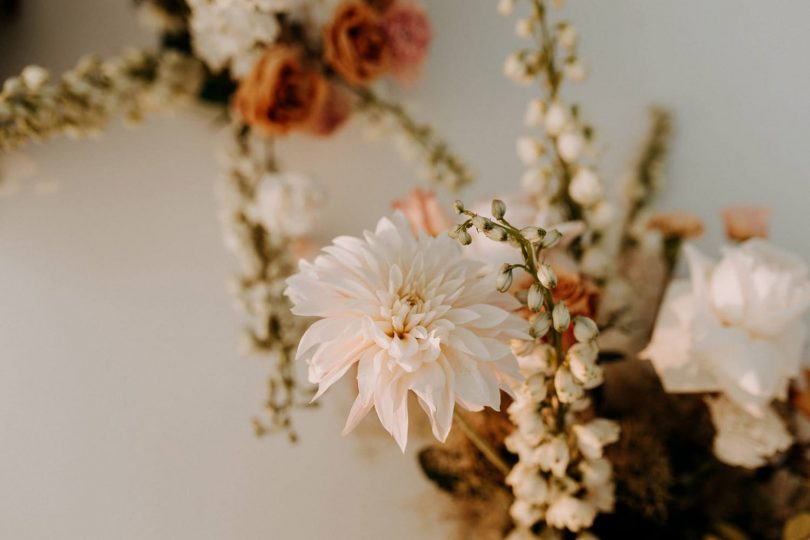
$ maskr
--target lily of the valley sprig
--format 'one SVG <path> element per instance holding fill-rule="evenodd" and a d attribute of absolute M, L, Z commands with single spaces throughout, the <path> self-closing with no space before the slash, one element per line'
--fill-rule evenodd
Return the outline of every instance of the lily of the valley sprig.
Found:
<path fill-rule="evenodd" d="M 492 218 L 468 211 L 460 201 L 455 204 L 456 212 L 468 218 L 449 233 L 463 245 L 472 243 L 470 232 L 472 228 L 486 238 L 477 241 L 507 242 L 520 252 L 522 263 L 504 263 L 500 268 L 494 285 L 505 294 L 513 287 L 515 273 L 526 273 L 531 282 L 527 292 L 519 297 L 529 321 L 531 340 L 515 340 L 512 345 L 525 380 L 515 387 L 515 398 L 509 408 L 509 416 L 517 429 L 505 440 L 507 448 L 517 456 L 517 462 L 506 477 L 506 483 L 513 488 L 515 499 L 510 511 L 516 526 L 509 539 L 532 538 L 546 529 L 579 532 L 592 526 L 598 512 L 612 512 L 615 498 L 610 464 L 603 456 L 602 447 L 618 440 L 619 426 L 610 420 L 595 418 L 585 421 L 578 415 L 591 406 L 585 392 L 600 385 L 603 380 L 602 369 L 597 365 L 598 349 L 596 343 L 598 328 L 593 320 L 580 316 L 573 319 L 565 303 L 553 300 L 558 276 L 544 260 L 544 253 L 561 241 L 561 234 L 556 229 L 546 230 L 534 226 L 518 227 L 508 221 L 508 209 L 502 200 L 492 201 Z"/>

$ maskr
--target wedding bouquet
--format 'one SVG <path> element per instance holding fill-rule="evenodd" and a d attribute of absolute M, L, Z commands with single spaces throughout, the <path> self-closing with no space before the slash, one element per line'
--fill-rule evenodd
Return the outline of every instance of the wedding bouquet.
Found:
<path fill-rule="evenodd" d="M 84 134 L 98 129 L 119 110 L 137 119 L 144 111 L 196 97 L 226 106 L 232 117 L 222 194 L 225 237 L 240 266 L 233 288 L 249 318 L 244 349 L 271 355 L 276 369 L 269 382 L 270 423 L 255 421 L 259 434 L 283 428 L 293 437 L 291 410 L 317 400 L 340 379 L 351 377 L 356 393 L 343 430 L 350 433 L 371 411 L 403 451 L 425 414 L 435 441 L 418 452 L 424 475 L 454 503 L 462 538 L 694 538 L 810 538 L 810 384 L 805 317 L 810 307 L 810 272 L 805 262 L 768 241 L 768 210 L 739 206 L 722 212 L 729 243 L 716 258 L 701 253 L 691 241 L 703 233 L 704 224 L 693 215 L 655 211 L 671 134 L 670 114 L 653 108 L 651 128 L 619 200 L 610 200 L 600 172 L 597 134 L 578 105 L 565 98 L 566 83 L 583 81 L 587 72 L 577 52 L 578 32 L 561 16 L 562 1 L 500 0 L 498 10 L 503 16 L 522 9 L 515 31 L 528 45 L 506 58 L 504 74 L 517 84 L 539 87 L 523 118 L 529 134 L 517 140 L 517 155 L 525 166 L 519 189 L 473 204 L 455 201 L 452 214 L 433 192 L 417 189 L 360 236 L 340 236 L 318 251 L 310 235 L 320 207 L 328 202 L 307 175 L 282 169 L 272 141 L 293 131 L 322 137 L 338 130 L 350 116 L 360 115 L 395 138 L 429 180 L 455 191 L 472 179 L 468 169 L 430 127 L 417 123 L 400 105 L 382 98 L 373 82 L 387 76 L 411 85 L 425 57 L 432 30 L 422 7 L 404 0 L 142 0 L 141 13 L 161 30 L 163 46 L 157 53 L 133 53 L 112 61 L 86 60 L 54 86 L 41 68 L 30 67 L 6 84 L 0 97 L 0 149 L 62 133 Z M 312 390 L 296 376 L 296 365 L 305 366 Z M 689 278 L 679 278 L 679 263 L 685 262 Z"/>

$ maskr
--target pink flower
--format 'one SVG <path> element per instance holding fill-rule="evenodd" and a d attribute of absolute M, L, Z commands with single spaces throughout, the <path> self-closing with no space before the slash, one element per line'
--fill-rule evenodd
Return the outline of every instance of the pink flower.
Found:
<path fill-rule="evenodd" d="M 427 54 L 432 34 L 430 23 L 425 11 L 420 7 L 414 4 L 397 2 L 387 9 L 384 15 L 383 24 L 388 40 L 391 52 L 392 68 L 395 75 L 404 80 L 412 80 L 416 75 Z"/>
<path fill-rule="evenodd" d="M 726 229 L 726 233 L 729 239 L 742 242 L 752 238 L 768 238 L 768 222 L 770 214 L 770 210 L 762 207 L 742 206 L 730 207 L 723 211 L 723 217 Z"/>
<path fill-rule="evenodd" d="M 423 191 L 417 188 L 410 192 L 405 199 L 395 200 L 392 204 L 393 209 L 401 211 L 405 216 L 415 233 L 419 231 L 424 231 L 432 236 L 437 236 L 451 227 L 452 223 L 441 207 L 433 191 Z"/>

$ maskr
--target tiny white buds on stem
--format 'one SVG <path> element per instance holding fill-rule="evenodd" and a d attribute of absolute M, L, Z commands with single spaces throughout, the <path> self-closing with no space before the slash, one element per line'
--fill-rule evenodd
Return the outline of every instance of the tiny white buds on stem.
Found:
<path fill-rule="evenodd" d="M 524 122 L 527 127 L 539 127 L 543 124 L 546 107 L 545 102 L 541 99 L 534 99 L 529 102 L 524 118 Z"/>
<path fill-rule="evenodd" d="M 546 289 L 554 289 L 557 285 L 558 280 L 555 272 L 550 266 L 542 263 L 538 269 L 537 275 L 540 282 Z"/>
<path fill-rule="evenodd" d="M 597 337 L 599 332 L 596 323 L 591 319 L 586 317 L 578 316 L 574 320 L 574 335 L 577 341 L 581 343 L 587 343 L 592 341 Z"/>
<path fill-rule="evenodd" d="M 471 244 L 472 238 L 466 228 L 462 228 L 458 230 L 458 234 L 457 239 L 461 245 L 465 246 Z"/>
<path fill-rule="evenodd" d="M 507 231 L 502 227 L 495 225 L 493 226 L 490 221 L 490 228 L 483 229 L 484 234 L 490 239 L 494 241 L 501 242 L 506 241 L 508 237 Z"/>
<path fill-rule="evenodd" d="M 536 312 L 540 310 L 542 306 L 543 302 L 543 292 L 539 285 L 535 283 L 536 284 L 532 284 L 528 292 L 527 301 L 527 306 L 531 311 Z"/>
<path fill-rule="evenodd" d="M 562 235 L 557 229 L 552 229 L 546 233 L 546 235 L 541 245 L 543 249 L 548 249 L 552 248 L 558 244 L 562 237 Z"/>
<path fill-rule="evenodd" d="M 506 211 L 506 206 L 503 201 L 498 199 L 494 199 L 491 206 L 492 214 L 495 219 L 503 219 L 505 215 Z"/>
<path fill-rule="evenodd" d="M 542 241 L 545 236 L 545 231 L 537 227 L 530 226 L 526 227 L 520 231 L 522 236 L 531 243 L 538 243 Z"/>
<path fill-rule="evenodd" d="M 562 333 L 566 331 L 570 324 L 570 314 L 567 307 L 563 302 L 559 302 L 554 307 L 552 313 L 553 324 L 556 331 Z"/>
<path fill-rule="evenodd" d="M 499 273 L 496 279 L 496 286 L 498 291 L 504 293 L 508 291 L 512 287 L 513 278 L 512 267 L 508 264 L 503 264 L 500 269 Z"/>
<path fill-rule="evenodd" d="M 465 208 L 463 202 L 459 200 L 457 200 L 453 202 L 453 207 L 456 213 L 460 215 L 461 214 L 465 211 Z"/>
<path fill-rule="evenodd" d="M 552 323 L 550 315 L 546 312 L 545 312 L 538 315 L 534 320 L 530 328 L 530 333 L 533 337 L 538 339 L 544 337 L 550 329 Z"/>
<path fill-rule="evenodd" d="M 578 343 L 570 348 L 567 355 L 568 363 L 571 372 L 578 381 L 582 384 L 585 389 L 591 389 L 600 385 L 603 381 L 604 376 L 602 368 L 596 364 L 596 360 L 598 353 L 596 347 L 591 343 Z"/>
<path fill-rule="evenodd" d="M 537 162 L 543 153 L 543 148 L 539 141 L 538 141 L 532 137 L 520 137 L 517 142 L 517 152 L 519 157 L 524 165 L 528 166 Z"/>
<path fill-rule="evenodd" d="M 492 227 L 492 223 L 482 216 L 476 214 L 471 220 L 473 225 L 479 232 L 483 232 Z"/>

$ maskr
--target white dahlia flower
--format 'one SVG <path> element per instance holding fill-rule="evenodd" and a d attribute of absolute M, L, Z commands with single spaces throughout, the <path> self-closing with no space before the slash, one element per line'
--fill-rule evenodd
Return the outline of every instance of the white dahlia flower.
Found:
<path fill-rule="evenodd" d="M 363 238 L 338 237 L 313 262 L 301 261 L 299 273 L 288 279 L 287 293 L 293 304 L 293 314 L 320 318 L 304 334 L 296 356 L 309 364 L 309 380 L 319 386 L 316 398 L 356 365 L 358 392 L 343 433 L 350 431 L 372 408 L 403 450 L 406 446 L 408 425 L 407 396 L 412 390 L 429 417 L 435 437 L 444 442 L 450 430 L 455 403 L 473 412 L 486 406 L 499 409 L 501 389 L 508 390 L 508 380 L 519 378 L 517 362 L 508 345 L 511 338 L 527 339 L 526 322 L 512 312 L 520 306 L 513 297 L 495 291 L 495 277 L 482 272 L 483 264 L 464 258 L 458 245 L 444 234 L 434 238 L 420 232 L 416 237 L 404 216 L 398 212 L 391 218 L 381 218 L 374 232 L 366 231 Z"/>

